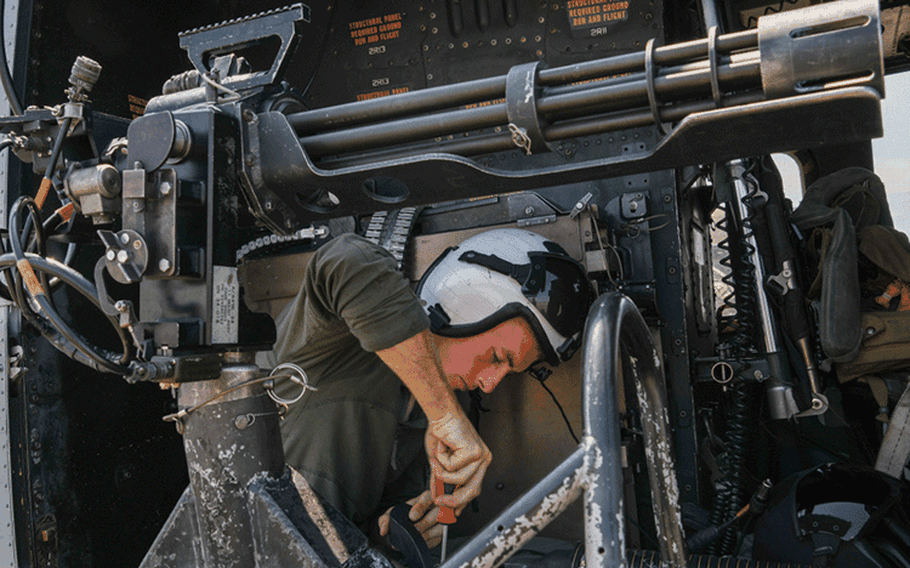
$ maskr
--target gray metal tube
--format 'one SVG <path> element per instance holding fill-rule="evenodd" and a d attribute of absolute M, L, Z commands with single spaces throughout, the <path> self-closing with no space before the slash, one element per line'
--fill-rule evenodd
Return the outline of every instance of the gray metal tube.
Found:
<path fill-rule="evenodd" d="M 599 466 L 590 468 L 588 486 L 585 492 L 586 564 L 588 568 L 621 566 L 625 560 L 622 495 L 623 486 L 619 451 L 620 437 L 616 392 L 623 370 L 622 357 L 628 357 L 626 368 L 632 373 L 640 409 L 655 521 L 662 560 L 673 566 L 686 566 L 687 554 L 683 537 L 675 470 L 670 449 L 669 423 L 667 418 L 661 362 L 646 324 L 632 301 L 622 294 L 613 292 L 602 295 L 589 310 L 583 349 L 584 365 L 584 423 L 586 439 L 594 439 L 603 455 Z"/>
<path fill-rule="evenodd" d="M 371 151 L 320 160 L 319 168 L 330 169 L 368 164 L 383 160 L 392 160 L 434 152 L 471 156 L 517 149 L 508 130 L 503 128 L 500 133 L 438 141 L 433 140 L 381 150 Z M 563 121 L 543 128 L 545 139 L 552 141 L 650 125 L 654 125 L 654 118 L 649 109 L 618 112 Z M 712 100 L 707 99 L 702 101 L 687 102 L 670 106 L 660 112 L 662 119 L 668 122 L 676 122 L 693 113 L 713 110 L 715 106 Z M 762 92 L 748 92 L 731 96 L 725 100 L 725 106 L 736 106 L 754 103 L 764 100 Z"/>
<path fill-rule="evenodd" d="M 750 220 L 751 215 L 744 200 L 749 197 L 750 191 L 743 178 L 746 173 L 746 166 L 744 160 L 734 160 L 727 164 L 733 186 L 736 204 L 736 210 L 739 221 L 742 225 L 746 241 L 750 249 L 751 261 L 754 267 L 754 286 L 759 312 L 760 320 L 766 353 L 775 353 L 780 350 L 776 332 L 777 327 L 770 306 L 765 289 L 765 275 L 764 266 Z"/>
<path fill-rule="evenodd" d="M 312 110 L 294 114 L 288 116 L 289 123 L 299 135 L 340 127 L 391 119 L 417 113 L 434 111 L 501 98 L 505 95 L 505 77 L 493 77 L 473 81 L 409 92 L 387 97 L 350 103 L 329 108 Z"/>
<path fill-rule="evenodd" d="M 401 144 L 509 124 L 505 103 L 497 103 L 486 107 L 456 110 L 401 119 L 393 122 L 368 125 L 307 136 L 299 139 L 310 157 L 316 159 L 324 156 L 386 147 L 391 144 Z M 582 89 L 577 92 L 542 97 L 536 102 L 539 114 L 557 113 L 582 115 L 609 110 L 631 109 L 648 105 L 647 81 L 642 80 L 602 87 Z M 656 93 L 663 100 L 670 102 L 680 93 L 685 94 L 697 89 L 710 90 L 710 68 L 683 74 L 676 73 L 671 69 L 662 70 L 655 82 Z M 728 82 L 738 85 L 748 83 L 760 90 L 759 64 L 757 59 L 718 66 L 718 75 L 724 84 Z"/>
<path fill-rule="evenodd" d="M 583 364 L 583 400 L 584 444 L 592 444 L 595 458 L 584 497 L 585 559 L 587 568 L 610 568 L 624 565 L 626 557 L 623 496 L 624 492 L 622 472 L 620 426 L 616 387 L 621 376 L 621 363 L 619 347 L 620 326 L 616 324 L 620 314 L 612 295 L 604 295 L 596 301 L 589 311 L 582 350 Z"/>
<path fill-rule="evenodd" d="M 705 29 L 709 29 L 712 27 L 716 27 L 721 30 L 721 24 L 718 15 L 716 5 L 713 0 L 700 0 L 699 3 L 702 9 L 703 19 L 705 25 Z"/>
<path fill-rule="evenodd" d="M 616 387 L 622 375 L 622 354 L 629 358 L 641 410 L 655 519 L 661 546 L 661 558 L 672 566 L 687 566 L 687 555 L 682 534 L 674 465 L 670 452 L 669 431 L 660 362 L 649 331 L 633 302 L 621 293 L 606 293 L 590 309 L 584 334 L 583 357 L 583 416 L 585 435 L 581 445 L 558 467 L 510 506 L 453 555 L 441 568 L 496 568 L 547 525 L 584 491 L 585 558 L 587 568 L 610 568 L 626 565 L 620 430 Z"/>
<path fill-rule="evenodd" d="M 332 129 L 388 120 L 409 115 L 455 108 L 462 105 L 499 99 L 505 96 L 506 76 L 499 76 L 450 85 L 435 87 L 367 101 L 360 101 L 322 109 L 317 109 L 294 114 L 288 116 L 289 123 L 300 136 Z M 550 87 L 613 75 L 641 71 L 644 67 L 644 53 L 635 53 L 548 69 L 541 69 L 538 81 L 541 86 Z M 694 58 L 707 56 L 707 40 L 698 40 L 655 48 L 653 62 L 664 67 L 680 64 Z M 757 31 L 751 30 L 717 37 L 717 52 L 724 54 L 743 49 L 754 49 L 758 46 Z"/>
<path fill-rule="evenodd" d="M 266 475 L 275 480 L 282 475 L 285 465 L 280 439 L 277 408 L 261 387 L 239 386 L 261 375 L 258 368 L 248 354 L 226 354 L 226 363 L 218 380 L 189 382 L 180 385 L 178 404 L 183 408 L 203 406 L 182 418 L 184 446 L 200 535 L 204 535 L 199 544 L 206 566 L 235 567 L 254 566 L 253 528 L 248 505 L 249 498 L 248 485 L 256 475 Z M 225 396 L 217 397 L 221 393 L 230 393 Z"/>
<path fill-rule="evenodd" d="M 584 464 L 588 463 L 589 457 L 584 447 L 579 447 L 559 466 L 506 509 L 449 558 L 440 568 L 452 568 L 470 565 L 471 568 L 495 568 L 499 566 L 568 507 L 580 494 L 584 486 L 585 474 Z"/>
<path fill-rule="evenodd" d="M 540 114 L 561 113 L 573 112 L 577 115 L 594 109 L 601 111 L 648 105 L 647 81 L 643 79 L 617 84 L 598 85 L 576 92 L 540 97 L 537 107 Z M 675 69 L 663 69 L 655 78 L 654 83 L 655 93 L 663 100 L 672 101 L 700 91 L 709 94 L 711 87 L 711 70 L 706 67 L 702 69 L 679 72 Z M 760 63 L 757 57 L 749 61 L 732 63 L 728 62 L 718 66 L 717 70 L 719 82 L 726 87 L 750 88 L 760 90 Z"/>

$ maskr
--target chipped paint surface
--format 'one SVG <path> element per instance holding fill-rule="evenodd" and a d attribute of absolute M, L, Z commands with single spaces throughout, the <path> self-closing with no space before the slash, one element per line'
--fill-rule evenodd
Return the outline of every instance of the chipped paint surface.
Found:
<path fill-rule="evenodd" d="M 326 513 L 308 482 L 299 472 L 291 468 L 292 482 L 300 495 L 305 509 L 313 522 L 317 527 L 331 549 L 339 564 L 344 564 L 349 559 L 350 554 L 334 526 L 328 518 Z"/>
<path fill-rule="evenodd" d="M 585 545 L 586 555 L 592 558 L 591 566 L 602 566 L 605 551 L 619 551 L 618 555 L 623 561 L 615 568 L 625 568 L 625 541 L 622 490 L 613 487 L 619 497 L 615 511 L 604 511 L 600 502 L 585 495 Z M 585 457 L 585 485 L 588 492 L 595 495 L 603 495 L 601 485 L 605 483 L 616 485 L 616 479 L 601 479 L 597 472 L 602 471 L 604 464 L 603 453 L 593 437 L 585 436 L 583 443 L 586 450 Z M 604 514 L 608 514 L 612 517 L 608 524 Z M 592 562 L 594 558 L 602 559 L 596 563 Z M 604 541 L 609 538 L 609 542 Z"/>
<path fill-rule="evenodd" d="M 646 391 L 638 374 L 638 369 L 633 366 L 634 382 L 641 413 L 642 426 L 645 436 L 644 450 L 648 467 L 655 518 L 656 537 L 661 546 L 662 558 L 681 565 L 685 565 L 686 552 L 682 535 L 682 523 L 679 502 L 679 493 L 668 427 L 669 422 L 666 407 L 658 401 L 653 401 Z"/>
<path fill-rule="evenodd" d="M 209 551 L 217 555 L 219 561 L 228 562 L 223 566 L 241 566 L 246 555 L 235 550 L 236 530 L 240 527 L 248 524 L 248 519 L 236 519 L 233 504 L 242 490 L 239 486 L 231 468 L 223 465 L 231 462 L 237 450 L 236 445 L 226 448 L 216 448 L 218 459 L 223 463 L 222 467 L 215 467 L 212 461 L 202 458 L 208 454 L 205 441 L 187 439 L 184 444 L 188 458 L 193 455 L 194 459 L 188 459 L 189 471 L 194 491 L 197 495 L 196 504 L 199 520 L 211 546 Z"/>
<path fill-rule="evenodd" d="M 529 540 L 537 534 L 579 497 L 586 481 L 586 474 L 585 467 L 580 467 L 573 475 L 566 477 L 557 489 L 545 497 L 540 503 L 525 514 L 518 517 L 512 526 L 506 527 L 468 564 L 463 565 L 472 568 L 492 568 L 499 565 L 518 550 Z"/>

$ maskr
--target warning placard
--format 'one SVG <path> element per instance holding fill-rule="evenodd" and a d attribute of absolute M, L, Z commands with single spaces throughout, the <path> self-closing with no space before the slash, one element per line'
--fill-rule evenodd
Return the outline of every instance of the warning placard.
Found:
<path fill-rule="evenodd" d="M 567 0 L 566 5 L 566 11 L 569 23 L 574 36 L 580 35 L 591 36 L 606 35 L 610 23 L 627 20 L 629 16 L 629 0 L 618 1 L 596 0 Z"/>
<path fill-rule="evenodd" d="M 402 12 L 396 12 L 380 16 L 351 22 L 348 24 L 350 36 L 355 46 L 359 46 L 383 43 L 400 38 L 402 26 Z"/>

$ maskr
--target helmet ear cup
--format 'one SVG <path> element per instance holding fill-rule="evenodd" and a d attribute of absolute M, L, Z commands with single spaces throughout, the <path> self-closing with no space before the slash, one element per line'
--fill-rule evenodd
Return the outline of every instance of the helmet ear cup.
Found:
<path fill-rule="evenodd" d="M 424 303 L 431 320 L 431 329 L 439 335 L 461 337 L 479 334 L 513 317 L 523 317 L 529 324 L 548 362 L 553 365 L 570 357 L 577 347 L 588 309 L 594 299 L 594 293 L 582 267 L 556 243 L 530 231 L 519 229 L 497 229 L 474 235 L 459 245 L 446 250 L 423 275 L 417 287 L 417 294 Z"/>
<path fill-rule="evenodd" d="M 901 496 L 901 481 L 868 467 L 847 464 L 829 463 L 794 475 L 778 484 L 773 490 L 766 510 L 756 521 L 754 532 L 753 558 L 762 561 L 811 565 L 817 561 L 823 561 L 827 567 L 842 568 L 873 565 L 864 551 L 874 547 L 874 539 L 868 538 L 882 519 L 898 504 Z"/>

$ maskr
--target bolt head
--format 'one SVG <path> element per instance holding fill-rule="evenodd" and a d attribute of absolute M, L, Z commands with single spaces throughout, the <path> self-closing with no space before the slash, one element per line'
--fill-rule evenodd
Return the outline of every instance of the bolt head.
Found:
<path fill-rule="evenodd" d="M 172 191 L 173 187 L 171 183 L 166 181 L 162 182 L 159 186 L 159 190 L 162 195 L 168 195 Z"/>
<path fill-rule="evenodd" d="M 119 263 L 124 264 L 130 261 L 130 255 L 128 251 L 124 250 L 120 250 L 117 254 L 116 258 Z"/>
<path fill-rule="evenodd" d="M 171 269 L 171 264 L 169 260 L 165 258 L 163 258 L 159 260 L 158 265 L 159 271 L 163 272 L 167 272 Z"/>
<path fill-rule="evenodd" d="M 108 250 L 106 253 L 106 258 L 107 260 L 112 262 L 116 259 L 117 255 L 115 251 L 113 250 Z"/>
<path fill-rule="evenodd" d="M 125 233 L 121 233 L 123 234 L 120 234 L 119 239 L 121 243 L 125 244 L 129 243 L 130 238 L 129 234 Z"/>

